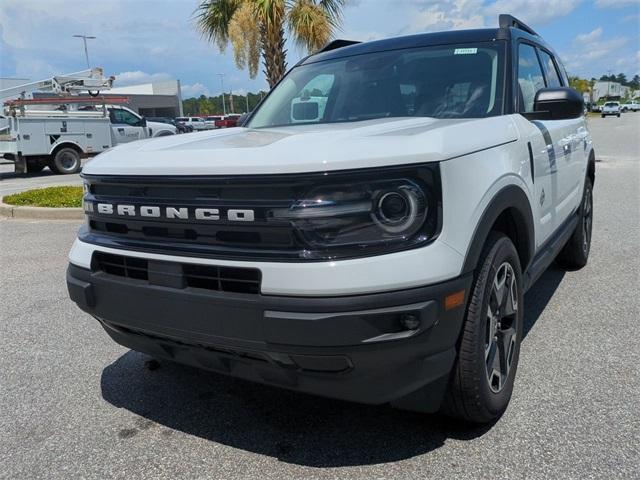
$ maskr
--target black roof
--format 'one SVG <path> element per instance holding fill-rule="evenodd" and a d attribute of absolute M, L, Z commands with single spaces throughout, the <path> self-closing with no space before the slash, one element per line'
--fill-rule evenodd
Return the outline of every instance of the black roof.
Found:
<path fill-rule="evenodd" d="M 410 35 L 360 43 L 346 40 L 335 40 L 316 53 L 300 61 L 299 64 L 304 64 L 355 55 L 408 48 L 450 44 L 488 42 L 498 40 L 510 40 L 516 38 L 524 38 L 540 44 L 551 50 L 536 32 L 518 19 L 510 15 L 499 15 L 499 22 L 500 28 L 490 28 L 448 31 Z"/>
<path fill-rule="evenodd" d="M 310 56 L 301 62 L 303 64 L 355 55 L 392 50 L 416 47 L 462 43 L 470 43 L 490 41 L 497 39 L 500 33 L 504 39 L 504 30 L 493 28 L 481 29 L 451 31 L 417 34 L 359 43 L 318 53 Z"/>

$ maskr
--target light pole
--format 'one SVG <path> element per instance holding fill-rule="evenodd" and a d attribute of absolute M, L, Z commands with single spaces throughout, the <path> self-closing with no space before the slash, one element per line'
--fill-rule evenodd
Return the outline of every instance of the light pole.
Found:
<path fill-rule="evenodd" d="M 225 74 L 223 73 L 219 73 L 216 75 L 220 76 L 221 87 L 222 95 L 223 115 L 227 116 L 226 115 L 226 109 L 225 102 L 224 89 L 224 85 L 223 81 Z"/>
<path fill-rule="evenodd" d="M 73 35 L 73 37 L 77 38 L 81 38 L 83 39 L 85 55 L 86 59 L 87 67 L 89 69 L 91 68 L 89 60 L 87 44 L 87 39 L 96 39 L 96 37 L 94 36 L 80 35 Z"/>

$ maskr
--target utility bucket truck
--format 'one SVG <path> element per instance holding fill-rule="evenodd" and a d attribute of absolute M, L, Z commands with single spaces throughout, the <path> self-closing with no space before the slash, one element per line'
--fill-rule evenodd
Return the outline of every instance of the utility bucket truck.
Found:
<path fill-rule="evenodd" d="M 16 173 L 37 173 L 47 166 L 54 172 L 60 174 L 77 173 L 81 167 L 81 159 L 97 154 L 118 144 L 151 137 L 175 134 L 175 127 L 167 124 L 148 122 L 140 115 L 121 105 L 128 102 L 128 97 L 100 97 L 100 92 L 111 88 L 114 77 L 105 78 L 101 67 L 22 85 L 0 91 L 0 99 L 4 99 L 3 117 L 0 121 L 0 154 L 6 159 L 14 162 Z M 32 97 L 36 91 L 56 94 L 50 97 Z"/>

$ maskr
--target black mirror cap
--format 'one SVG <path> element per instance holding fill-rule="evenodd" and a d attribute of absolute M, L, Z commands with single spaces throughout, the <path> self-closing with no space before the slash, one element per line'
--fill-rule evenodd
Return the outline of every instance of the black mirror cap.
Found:
<path fill-rule="evenodd" d="M 541 89 L 536 93 L 534 101 L 534 111 L 538 113 L 543 113 L 546 118 L 550 120 L 554 120 L 578 118 L 584 114 L 584 100 L 582 95 L 574 89 L 569 87 L 553 87 L 551 88 L 545 88 Z"/>
<path fill-rule="evenodd" d="M 141 125 L 141 126 L 146 127 L 147 125 L 147 121 L 145 117 L 142 117 L 140 121 Z"/>

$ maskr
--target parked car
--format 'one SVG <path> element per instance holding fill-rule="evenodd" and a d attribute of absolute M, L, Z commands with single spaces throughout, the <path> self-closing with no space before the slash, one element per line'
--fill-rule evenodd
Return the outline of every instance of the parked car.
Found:
<path fill-rule="evenodd" d="M 177 121 L 189 126 L 195 131 L 199 131 L 206 130 L 207 128 L 204 118 L 196 117 L 177 117 L 176 120 Z"/>
<path fill-rule="evenodd" d="M 165 124 L 172 125 L 176 127 L 177 133 L 187 133 L 193 130 L 191 127 L 189 127 L 182 122 L 179 122 L 171 118 L 167 117 L 147 117 L 147 120 Z"/>
<path fill-rule="evenodd" d="M 364 43 L 337 40 L 295 65 L 261 103 L 244 128 L 148 144 L 133 144 L 105 152 L 86 166 L 84 205 L 87 218 L 71 250 L 67 281 L 70 297 L 118 343 L 149 355 L 283 388 L 347 400 L 427 412 L 439 411 L 477 424 L 495 421 L 506 409 L 513 391 L 525 325 L 524 294 L 555 259 L 569 269 L 584 267 L 589 257 L 593 215 L 592 190 L 595 178 L 595 153 L 583 111 L 583 96 L 571 88 L 563 66 L 553 49 L 533 30 L 510 15 L 500 15 L 498 28 L 420 34 Z M 572 347 L 573 336 L 549 339 Z"/>
<path fill-rule="evenodd" d="M 604 118 L 607 116 L 615 116 L 620 117 L 621 113 L 620 103 L 611 101 L 612 102 L 606 102 L 603 106 L 601 112 L 601 117 Z"/>
<path fill-rule="evenodd" d="M 216 121 L 215 124 L 216 128 L 228 128 L 237 126 L 237 122 L 241 115 L 239 114 L 229 114 L 224 117 Z"/>
<path fill-rule="evenodd" d="M 222 115 L 217 115 L 213 116 L 209 116 L 205 117 L 205 122 L 207 129 L 211 129 L 220 128 L 216 126 L 216 123 L 224 118 Z"/>
<path fill-rule="evenodd" d="M 621 105 L 621 111 L 624 112 L 631 111 L 635 112 L 639 110 L 640 110 L 640 103 L 636 100 L 632 100 L 628 102 Z"/>

